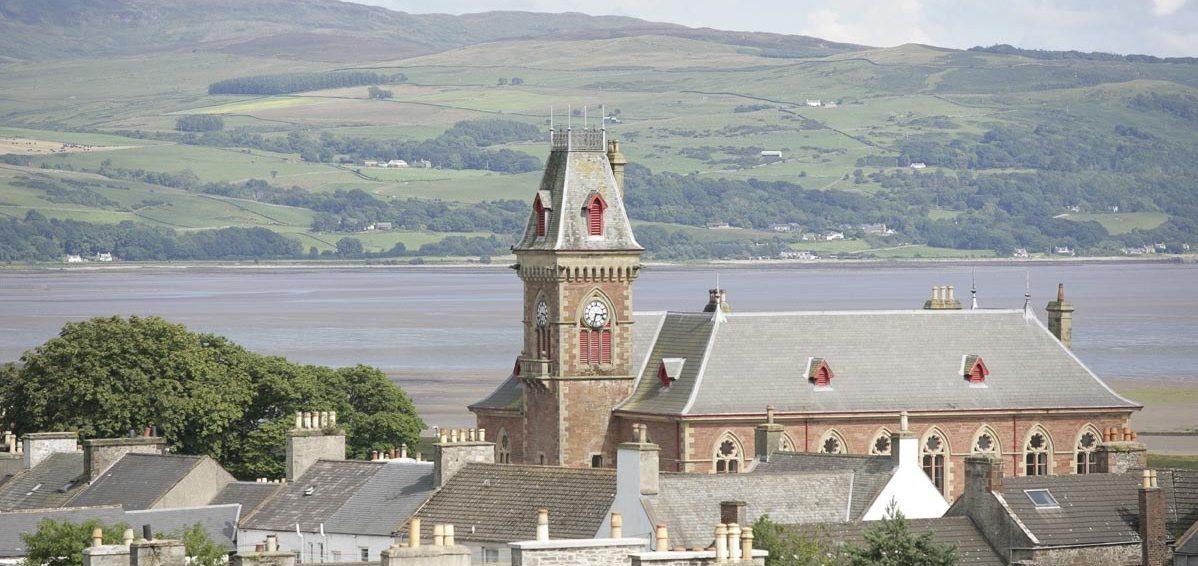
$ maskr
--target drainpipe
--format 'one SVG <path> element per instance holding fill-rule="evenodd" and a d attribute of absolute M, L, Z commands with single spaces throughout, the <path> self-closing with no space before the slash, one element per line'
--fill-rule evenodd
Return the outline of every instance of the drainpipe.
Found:
<path fill-rule="evenodd" d="M 304 538 L 305 538 L 300 529 L 298 521 L 295 525 L 296 534 L 299 538 L 300 544 L 300 551 L 301 561 L 303 561 L 303 555 L 305 547 L 304 542 Z M 311 558 L 311 554 L 309 551 L 309 559 Z"/>

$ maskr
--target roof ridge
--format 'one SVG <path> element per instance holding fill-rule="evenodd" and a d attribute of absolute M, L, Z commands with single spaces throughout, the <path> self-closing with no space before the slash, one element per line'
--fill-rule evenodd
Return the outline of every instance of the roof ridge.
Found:
<path fill-rule="evenodd" d="M 119 509 L 124 512 L 123 505 L 119 504 L 107 504 L 105 505 L 83 506 L 42 508 L 24 509 L 12 509 L 0 511 L 0 515 L 27 514 L 55 512 L 70 512 L 84 510 Z"/>
<path fill-rule="evenodd" d="M 736 311 L 724 314 L 728 318 L 747 318 L 765 316 L 815 316 L 880 315 L 907 314 L 916 315 L 939 316 L 977 316 L 986 314 L 995 315 L 1023 315 L 1023 309 L 888 309 L 870 310 L 866 309 L 856 310 L 844 309 L 822 310 L 766 311 Z M 664 314 L 675 315 L 711 315 L 701 311 L 676 311 L 666 310 Z M 634 316 L 643 314 L 648 315 L 659 314 L 663 311 L 639 312 L 634 311 Z"/>
<path fill-rule="evenodd" d="M 501 469 L 514 469 L 548 471 L 556 471 L 581 474 L 612 475 L 616 472 L 614 468 L 579 468 L 551 465 L 523 464 L 505 464 L 490 462 L 470 462 L 465 465 L 467 467 L 491 467 Z"/>

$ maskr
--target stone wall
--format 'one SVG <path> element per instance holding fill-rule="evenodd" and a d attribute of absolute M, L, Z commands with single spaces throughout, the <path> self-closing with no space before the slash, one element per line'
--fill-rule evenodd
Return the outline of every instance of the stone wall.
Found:
<path fill-rule="evenodd" d="M 471 551 L 466 547 L 459 545 L 451 546 L 429 546 L 409 547 L 393 546 L 382 552 L 381 557 L 381 566 L 469 566 L 471 562 Z"/>
<path fill-rule="evenodd" d="M 1036 566 L 1090 566 L 1102 564 L 1111 565 L 1141 565 L 1140 545 L 1136 544 L 1091 547 L 1063 548 L 1056 548 L 1029 550 L 1012 550 L 1011 556 L 1013 562 L 1020 560 L 1028 561 Z"/>
<path fill-rule="evenodd" d="M 22 436 L 23 450 L 23 466 L 27 469 L 35 466 L 52 454 L 58 452 L 76 452 L 78 443 L 77 434 L 73 432 L 44 432 L 42 433 L 30 433 Z"/>
<path fill-rule="evenodd" d="M 153 508 L 157 509 L 191 507 L 206 506 L 226 486 L 236 479 L 215 461 L 208 457 L 203 457 L 199 463 L 179 482 L 154 503 Z"/>
<path fill-rule="evenodd" d="M 476 421 L 478 427 L 487 431 L 488 439 L 495 443 L 495 462 L 503 463 L 500 458 L 500 444 L 502 440 L 502 433 L 507 432 L 509 441 L 509 453 L 510 461 L 505 463 L 525 463 L 524 454 L 524 439 L 523 416 L 483 409 L 475 410 L 477 417 Z"/>
<path fill-rule="evenodd" d="M 717 564 L 721 566 L 764 566 L 767 552 L 755 549 L 753 559 L 717 562 L 714 551 L 696 551 L 652 552 L 634 554 L 630 557 L 632 566 L 712 566 Z"/>
<path fill-rule="evenodd" d="M 628 564 L 630 554 L 642 552 L 647 543 L 644 539 L 588 539 L 586 540 L 563 540 L 529 541 L 510 543 L 512 551 L 511 566 L 612 566 Z"/>
<path fill-rule="evenodd" d="M 331 434 L 327 434 L 321 430 L 293 430 L 288 433 L 286 448 L 286 476 L 289 481 L 293 481 L 302 475 L 312 464 L 321 459 L 332 460 L 345 460 L 345 434 L 341 431 Z"/>

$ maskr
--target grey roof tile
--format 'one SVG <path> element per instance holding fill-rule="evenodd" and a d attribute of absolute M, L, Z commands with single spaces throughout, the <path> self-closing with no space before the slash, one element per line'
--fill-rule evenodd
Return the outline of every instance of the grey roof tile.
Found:
<path fill-rule="evenodd" d="M 894 465 L 890 456 L 877 456 L 784 452 L 774 452 L 768 462 L 758 462 L 752 470 L 753 474 L 781 474 L 803 472 L 827 472 L 848 471 L 854 474 L 849 520 L 860 520 L 865 513 L 894 474 Z"/>
<path fill-rule="evenodd" d="M 64 452 L 52 454 L 31 469 L 19 473 L 7 482 L 0 486 L 0 510 L 46 508 L 63 506 L 86 484 L 80 480 L 83 473 L 83 452 Z"/>
<path fill-rule="evenodd" d="M 1167 518 L 1168 528 L 1175 537 L 1179 537 L 1186 529 L 1198 522 L 1198 469 L 1158 469 L 1158 483 L 1164 491 L 1169 504 L 1170 514 Z"/>
<path fill-rule="evenodd" d="M 1178 538 L 1175 550 L 1176 554 L 1190 556 L 1198 557 L 1198 522 L 1195 522 Z"/>
<path fill-rule="evenodd" d="M 416 515 L 421 518 L 424 536 L 431 536 L 433 525 L 439 523 L 455 524 L 455 538 L 464 541 L 493 542 L 510 542 L 535 539 L 536 509 L 543 507 L 550 510 L 551 534 L 552 538 L 591 538 L 596 535 L 614 499 L 615 491 L 615 471 L 610 469 L 578 469 L 542 466 L 528 466 L 472 463 L 457 472 L 424 506 Z"/>
<path fill-rule="evenodd" d="M 691 548 L 697 546 L 706 547 L 714 538 L 714 528 L 720 518 L 720 502 L 733 500 L 745 502 L 749 524 L 766 514 L 774 521 L 783 524 L 848 521 L 854 473 L 849 471 L 834 472 L 758 474 L 703 474 L 663 473 L 659 479 L 659 493 L 642 499 L 653 522 L 667 524 L 671 543 Z"/>
<path fill-rule="evenodd" d="M 125 511 L 124 522 L 139 533 L 141 525 L 150 525 L 154 533 L 163 533 L 170 537 L 181 536 L 182 531 L 199 524 L 214 542 L 231 551 L 236 549 L 236 538 L 238 521 L 241 508 L 240 504 L 227 504 L 198 507 Z"/>
<path fill-rule="evenodd" d="M 36 532 L 39 523 L 43 520 L 82 522 L 95 519 L 105 524 L 115 524 L 125 521 L 125 516 L 120 506 L 104 506 L 106 507 L 76 508 L 32 509 L 0 513 L 0 558 L 16 558 L 25 556 L 25 544 L 21 538 L 22 534 Z"/>
<path fill-rule="evenodd" d="M 667 414 L 759 413 L 770 403 L 780 412 L 801 412 L 994 409 L 999 408 L 1113 407 L 1133 409 L 1139 406 L 1113 392 L 1068 351 L 1038 321 L 1019 310 L 902 311 L 731 313 L 716 325 L 707 356 L 694 357 L 712 329 L 698 318 L 712 315 L 669 313 L 632 397 L 619 410 Z M 654 382 L 660 357 L 688 357 L 684 376 L 665 392 Z M 802 373 L 809 358 L 825 358 L 835 375 L 830 387 L 817 392 Z M 971 387 L 962 372 L 962 358 L 967 355 L 980 355 L 991 372 L 984 387 Z"/>
<path fill-rule="evenodd" d="M 265 483 L 241 481 L 235 481 L 226 485 L 213 499 L 209 504 L 216 505 L 237 504 L 241 505 L 241 516 L 247 516 L 257 509 L 263 502 L 281 488 L 283 484 L 273 483 Z"/>
<path fill-rule="evenodd" d="M 915 519 L 907 520 L 911 532 L 918 534 L 930 532 L 934 541 L 941 544 L 950 544 L 955 546 L 959 560 L 958 564 L 965 566 L 1002 566 L 1004 562 L 1000 555 L 994 550 L 974 523 L 967 517 L 942 517 L 933 519 Z M 879 523 L 870 522 L 836 523 L 825 523 L 802 525 L 784 525 L 787 531 L 805 537 L 818 540 L 833 548 L 846 544 L 861 545 L 865 543 L 864 532 Z"/>
<path fill-rule="evenodd" d="M 302 531 L 311 532 L 318 530 L 321 523 L 325 523 L 365 484 L 384 466 L 383 462 L 322 460 L 315 463 L 298 480 L 286 484 L 242 521 L 244 528 L 263 530 L 294 530 L 297 523 Z"/>
<path fill-rule="evenodd" d="M 74 506 L 88 506 L 120 504 L 127 510 L 147 509 L 171 489 L 206 457 L 199 456 L 168 454 L 129 453 L 125 455 L 88 486 L 71 499 L 70 504 Z"/>
<path fill-rule="evenodd" d="M 1004 479 L 1002 495 L 1012 511 L 1037 538 L 1045 546 L 1086 545 L 1140 542 L 1137 527 L 1139 478 L 1134 474 L 1088 474 L 1078 475 L 1015 477 Z M 1037 509 L 1025 492 L 1033 489 L 1047 489 L 1059 504 L 1059 508 L 1045 508 Z"/>
<path fill-rule="evenodd" d="M 398 461 L 387 462 L 368 480 L 348 498 L 338 511 L 328 518 L 324 528 L 329 532 L 389 536 L 403 525 L 407 520 L 433 493 L 433 463 Z"/>

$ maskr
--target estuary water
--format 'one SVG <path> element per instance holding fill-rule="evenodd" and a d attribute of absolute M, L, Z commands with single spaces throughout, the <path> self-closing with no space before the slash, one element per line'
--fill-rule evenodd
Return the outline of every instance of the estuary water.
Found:
<path fill-rule="evenodd" d="M 280 355 L 299 362 L 341 366 L 362 363 L 382 368 L 409 391 L 431 423 L 457 424 L 469 421 L 464 406 L 490 390 L 506 376 L 520 347 L 520 282 L 512 270 L 501 267 L 403 267 L 327 268 L 160 268 L 0 272 L 0 362 L 19 359 L 22 352 L 54 336 L 65 322 L 110 315 L 158 315 L 197 330 L 224 335 L 254 351 Z M 636 310 L 701 310 L 717 278 L 737 311 L 892 309 L 921 308 L 931 286 L 952 284 L 968 308 L 970 281 L 976 281 L 981 308 L 1022 308 L 1025 282 L 1030 280 L 1031 304 L 1042 319 L 1045 303 L 1054 297 L 1057 282 L 1065 282 L 1069 300 L 1075 304 L 1074 347 L 1079 357 L 1101 376 L 1119 380 L 1166 379 L 1198 384 L 1198 264 L 1087 264 L 881 266 L 811 265 L 776 267 L 702 267 L 648 266 L 634 286 Z"/>

